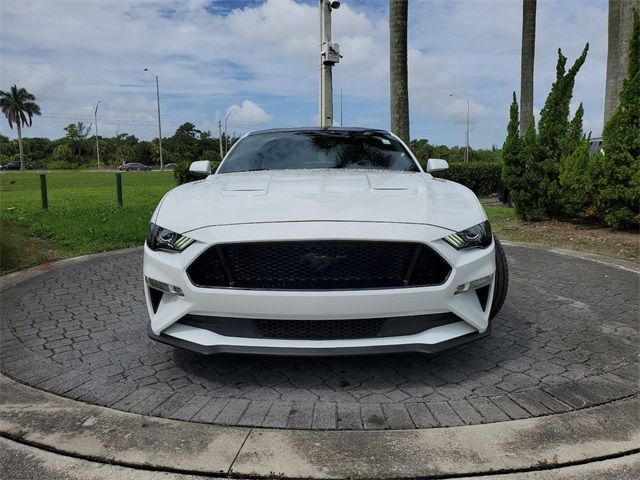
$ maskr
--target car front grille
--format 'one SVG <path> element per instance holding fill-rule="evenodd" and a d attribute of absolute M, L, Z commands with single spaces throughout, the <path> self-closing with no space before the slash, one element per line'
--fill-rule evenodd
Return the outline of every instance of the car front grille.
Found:
<path fill-rule="evenodd" d="M 222 244 L 211 247 L 201 254 L 187 269 L 188 276 L 195 285 L 201 287 L 225 287 L 255 289 L 290 290 L 344 290 L 425 286 L 439 285 L 445 282 L 451 270 L 449 264 L 425 244 L 404 242 L 329 240 L 325 241 L 286 241 Z"/>

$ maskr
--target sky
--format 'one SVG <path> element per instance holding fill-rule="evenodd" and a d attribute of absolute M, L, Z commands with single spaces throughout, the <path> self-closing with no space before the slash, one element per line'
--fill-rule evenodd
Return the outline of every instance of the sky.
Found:
<path fill-rule="evenodd" d="M 43 112 L 25 132 L 25 136 L 63 137 L 65 125 L 79 121 L 94 125 L 94 109 L 99 100 L 98 129 L 102 137 L 126 132 L 147 140 L 158 137 L 155 74 L 159 77 L 163 137 L 170 136 L 180 124 L 189 121 L 217 136 L 218 120 L 228 115 L 228 133 L 242 134 L 263 128 L 317 125 L 318 119 L 318 86 L 319 20 L 316 0 L 3 0 L 0 4 L 0 90 L 8 90 L 13 83 L 35 94 Z M 408 55 L 411 138 L 427 138 L 432 144 L 463 145 L 468 100 L 470 105 L 470 146 L 480 148 L 503 145 L 512 91 L 519 92 L 522 5 L 520 0 L 409 0 Z M 389 59 L 388 4 L 386 0 L 346 0 L 332 13 L 333 41 L 339 43 L 343 57 L 333 70 L 335 125 L 340 123 L 339 101 L 343 95 L 343 125 L 389 128 Z M 578 75 L 572 103 L 573 112 L 582 101 L 585 108 L 585 130 L 599 136 L 602 130 L 607 50 L 607 0 L 538 0 L 534 89 L 535 117 L 539 114 L 554 79 L 558 47 L 573 62 L 588 41 L 591 47 L 585 64 Z M 6 121 L 0 121 L 0 134 L 15 138 Z"/>

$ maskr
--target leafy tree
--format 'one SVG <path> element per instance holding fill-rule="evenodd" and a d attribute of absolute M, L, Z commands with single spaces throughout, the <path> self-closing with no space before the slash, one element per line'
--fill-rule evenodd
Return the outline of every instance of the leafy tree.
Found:
<path fill-rule="evenodd" d="M 23 88 L 18 89 L 17 85 L 14 84 L 8 92 L 0 91 L 0 106 L 8 121 L 10 129 L 13 129 L 13 124 L 16 123 L 20 157 L 20 169 L 25 170 L 22 137 L 22 126 L 32 126 L 32 117 L 42 114 L 40 108 L 36 101 L 35 96 Z"/>
<path fill-rule="evenodd" d="M 52 154 L 55 146 L 53 142 L 47 138 L 37 137 L 27 138 L 23 139 L 24 145 L 24 153 L 27 160 L 39 168 L 44 166 L 47 160 Z"/>
<path fill-rule="evenodd" d="M 132 162 L 135 152 L 133 147 L 127 144 L 123 144 L 118 147 L 115 154 L 116 159 L 118 163 L 127 163 Z"/>
<path fill-rule="evenodd" d="M 91 150 L 86 141 L 91 131 L 91 126 L 87 126 L 82 122 L 68 124 L 64 129 L 66 133 L 65 139 L 76 157 L 77 162 L 81 162 L 84 155 Z"/>
<path fill-rule="evenodd" d="M 177 161 L 181 162 L 184 161 L 190 163 L 200 158 L 202 154 L 202 149 L 198 140 L 198 135 L 202 133 L 194 127 L 196 126 L 188 121 L 178 127 L 174 135 L 168 139 L 166 143 L 169 149 L 175 156 Z"/>
<path fill-rule="evenodd" d="M 620 103 L 604 128 L 604 155 L 601 172 L 605 186 L 598 192 L 595 203 L 599 213 L 608 225 L 619 228 L 637 227 L 640 222 L 639 206 L 640 200 L 640 14 L 636 11 L 633 16 L 633 28 L 629 48 L 629 56 L 627 74 L 620 93 Z"/>
<path fill-rule="evenodd" d="M 55 148 L 53 152 L 53 156 L 54 160 L 58 161 L 67 162 L 72 162 L 74 155 L 72 151 L 68 145 L 64 144 L 60 144 Z"/>

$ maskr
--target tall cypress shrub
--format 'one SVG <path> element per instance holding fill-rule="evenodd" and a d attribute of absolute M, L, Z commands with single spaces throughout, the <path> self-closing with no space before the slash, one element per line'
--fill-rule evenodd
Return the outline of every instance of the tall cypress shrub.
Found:
<path fill-rule="evenodd" d="M 537 181 L 538 196 L 536 209 L 548 217 L 557 218 L 563 216 L 563 207 L 562 194 L 559 179 L 561 162 L 564 156 L 571 154 L 573 150 L 567 151 L 571 143 L 575 146 L 581 135 L 582 116 L 583 110 L 579 109 L 573 122 L 569 122 L 570 106 L 576 75 L 585 61 L 588 52 L 589 44 L 587 43 L 582 53 L 568 71 L 566 71 L 566 58 L 559 48 L 556 72 L 556 80 L 552 86 L 550 93 L 541 112 L 538 127 L 537 138 L 534 156 L 536 160 L 531 164 L 530 181 Z M 580 134 L 575 133 L 579 128 Z"/>
<path fill-rule="evenodd" d="M 522 145 L 521 139 L 519 133 L 519 114 L 516 93 L 513 91 L 513 99 L 510 108 L 509 122 L 507 128 L 507 136 L 503 145 L 502 151 L 503 163 L 503 179 L 515 199 L 522 187 L 521 180 L 524 173 L 524 166 L 521 155 Z"/>
<path fill-rule="evenodd" d="M 604 128 L 603 139 L 604 156 L 601 171 L 604 186 L 599 191 L 596 198 L 596 207 L 606 224 L 618 228 L 637 228 L 640 223 L 639 205 L 640 201 L 640 14 L 636 11 L 634 15 L 633 29 L 629 49 L 629 58 L 627 75 L 620 94 L 620 104 Z"/>

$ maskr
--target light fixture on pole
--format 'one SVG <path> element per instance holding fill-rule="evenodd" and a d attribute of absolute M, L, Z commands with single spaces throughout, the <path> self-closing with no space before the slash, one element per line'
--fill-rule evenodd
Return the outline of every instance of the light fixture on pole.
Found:
<path fill-rule="evenodd" d="M 97 113 L 98 109 L 101 102 L 102 101 L 98 101 L 95 108 L 94 112 L 95 130 L 96 145 L 97 163 L 97 167 L 99 170 L 100 166 L 100 160 L 99 139 L 98 130 Z"/>
<path fill-rule="evenodd" d="M 320 24 L 320 59 L 319 104 L 319 118 L 321 127 L 331 127 L 333 124 L 333 102 L 332 69 L 334 64 L 339 63 L 341 57 L 340 53 L 339 44 L 331 42 L 331 11 L 340 8 L 340 1 L 323 0 L 319 0 Z"/>
<path fill-rule="evenodd" d="M 148 72 L 155 76 L 156 85 L 157 101 L 158 126 L 159 134 L 159 149 L 160 165 L 161 171 L 164 171 L 163 155 L 162 150 L 162 143 L 161 122 L 160 109 L 159 90 L 159 86 L 158 75 L 153 73 L 149 68 L 145 68 L 144 71 Z"/>
<path fill-rule="evenodd" d="M 466 148 L 465 153 L 465 162 L 469 162 L 469 138 L 470 128 L 469 130 L 470 122 L 470 102 L 469 98 L 464 98 L 457 95 L 453 93 L 448 96 L 455 97 L 464 100 L 466 100 L 467 104 L 466 128 L 465 137 L 465 144 Z"/>
<path fill-rule="evenodd" d="M 227 132 L 228 120 L 231 114 L 235 112 L 235 109 L 231 108 L 225 117 L 224 124 L 225 147 L 225 156 L 228 151 L 228 136 Z"/>

